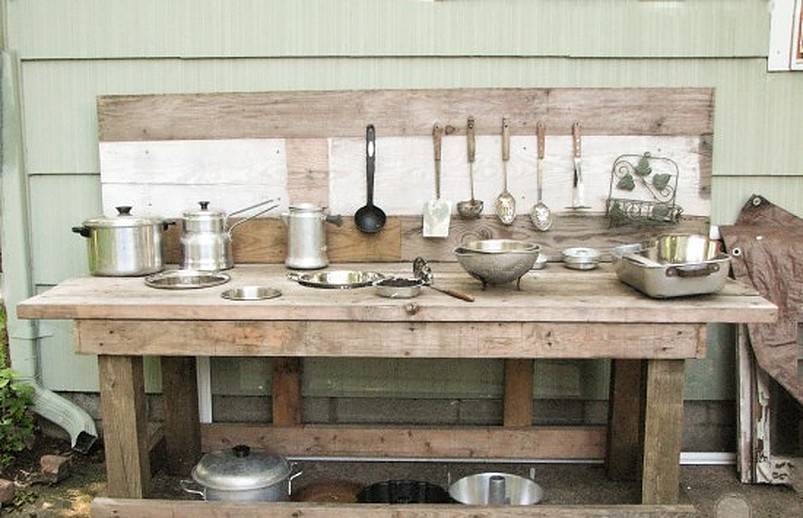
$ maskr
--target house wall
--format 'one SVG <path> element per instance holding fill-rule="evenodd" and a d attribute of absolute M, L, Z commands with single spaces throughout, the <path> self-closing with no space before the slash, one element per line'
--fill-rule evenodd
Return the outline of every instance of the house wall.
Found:
<path fill-rule="evenodd" d="M 100 198 L 95 97 L 102 94 L 380 88 L 620 86 L 699 86 L 716 88 L 712 199 L 713 223 L 731 223 L 747 197 L 755 191 L 803 216 L 803 121 L 803 73 L 767 73 L 768 2 L 763 0 L 696 0 L 692 2 L 620 0 L 509 0 L 443 0 L 435 3 L 404 0 L 295 1 L 253 0 L 231 4 L 217 0 L 74 0 L 70 2 L 6 0 L 6 48 L 16 51 L 20 59 L 26 171 L 29 177 L 34 280 L 40 292 L 68 277 L 86 274 L 84 243 L 68 227 L 100 212 Z M 314 359 L 305 363 L 304 395 L 314 397 L 429 398 L 499 398 L 502 387 L 502 364 L 488 361 L 342 360 Z M 72 354 L 70 323 L 46 322 L 43 328 L 48 335 L 39 341 L 42 379 L 46 387 L 66 391 L 97 390 L 95 359 Z M 708 360 L 688 362 L 686 398 L 701 400 L 733 399 L 733 332 L 727 325 L 710 327 Z M 606 398 L 607 364 L 601 361 L 545 362 L 537 363 L 535 391 L 538 398 Z M 213 391 L 220 395 L 255 395 L 269 393 L 269 360 L 243 361 L 219 359 L 213 365 Z M 148 361 L 148 389 L 159 390 L 158 361 Z"/>

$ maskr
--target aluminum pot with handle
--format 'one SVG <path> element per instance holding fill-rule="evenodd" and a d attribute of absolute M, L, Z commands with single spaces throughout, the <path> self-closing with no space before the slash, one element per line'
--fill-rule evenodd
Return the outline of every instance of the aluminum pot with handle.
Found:
<path fill-rule="evenodd" d="M 326 241 L 326 223 L 342 226 L 342 216 L 328 215 L 325 209 L 312 203 L 299 203 L 289 207 L 289 212 L 280 216 L 287 228 L 287 252 L 285 264 L 288 268 L 307 270 L 325 268 L 329 263 Z"/>
<path fill-rule="evenodd" d="M 238 210 L 228 215 L 220 210 L 210 209 L 208 200 L 199 202 L 200 209 L 187 210 L 183 213 L 181 242 L 182 254 L 182 269 L 201 271 L 217 271 L 229 269 L 234 266 L 232 250 L 232 231 L 240 225 L 277 207 L 271 199 Z M 270 204 L 274 204 L 260 211 L 229 226 L 227 218 Z"/>
<path fill-rule="evenodd" d="M 185 492 L 198 495 L 207 501 L 264 502 L 288 501 L 292 492 L 292 480 L 301 475 L 301 471 L 294 471 L 294 467 L 284 457 L 243 445 L 239 445 L 232 448 L 213 452 L 206 454 L 192 470 L 192 480 L 181 480 L 181 487 Z"/>
<path fill-rule="evenodd" d="M 95 276 L 143 276 L 159 272 L 164 269 L 163 254 L 163 233 L 171 223 L 157 217 L 141 217 L 132 215 L 130 206 L 116 207 L 118 214 L 110 217 L 102 216 L 85 220 L 81 226 L 72 227 L 72 231 L 79 234 L 87 239 L 88 260 L 90 273 Z"/>

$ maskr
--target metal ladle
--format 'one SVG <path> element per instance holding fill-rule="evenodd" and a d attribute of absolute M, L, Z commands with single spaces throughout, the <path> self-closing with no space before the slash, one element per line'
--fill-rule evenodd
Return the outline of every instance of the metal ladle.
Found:
<path fill-rule="evenodd" d="M 429 264 L 423 257 L 417 257 L 413 263 L 413 272 L 415 277 L 421 280 L 423 285 L 447 295 L 469 302 L 474 302 L 475 300 L 473 296 L 459 291 L 433 286 L 433 273 Z"/>
<path fill-rule="evenodd" d="M 366 205 L 360 208 L 354 215 L 355 224 L 359 230 L 365 233 L 377 233 L 383 228 L 386 222 L 386 215 L 384 211 L 373 204 L 375 164 L 375 129 L 372 124 L 367 126 L 366 131 L 366 149 L 367 201 Z"/>
<path fill-rule="evenodd" d="M 471 115 L 467 122 L 466 134 L 467 144 L 467 157 L 469 166 L 470 188 L 471 199 L 469 200 L 458 202 L 457 209 L 460 216 L 466 219 L 475 219 L 479 218 L 483 210 L 483 201 L 474 199 L 474 188 L 473 169 L 476 151 L 475 132 L 475 120 Z"/>
<path fill-rule="evenodd" d="M 496 199 L 495 208 L 496 214 L 501 223 L 505 225 L 512 225 L 515 219 L 516 213 L 516 200 L 508 190 L 508 184 L 507 163 L 510 157 L 510 136 L 509 123 L 507 118 L 503 118 L 502 125 L 502 158 L 504 182 L 504 188 L 502 192 Z"/>

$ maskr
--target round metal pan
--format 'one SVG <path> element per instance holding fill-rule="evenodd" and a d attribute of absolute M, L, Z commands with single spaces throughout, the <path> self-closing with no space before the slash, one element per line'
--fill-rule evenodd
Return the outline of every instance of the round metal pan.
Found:
<path fill-rule="evenodd" d="M 331 270 L 333 271 L 313 272 L 305 273 L 291 272 L 286 275 L 288 279 L 295 281 L 304 286 L 322 289 L 351 289 L 364 287 L 372 285 L 378 281 L 385 279 L 385 275 L 375 272 L 340 270 Z"/>
<path fill-rule="evenodd" d="M 220 272 L 204 272 L 192 270 L 171 270 L 148 276 L 144 280 L 145 284 L 150 287 L 160 289 L 181 290 L 206 288 L 221 285 L 227 283 L 230 279 L 230 275 Z"/>
<path fill-rule="evenodd" d="M 265 300 L 279 297 L 283 294 L 277 289 L 265 286 L 243 286 L 243 287 L 228 289 L 221 294 L 221 297 L 228 300 L 237 301 L 250 301 Z"/>

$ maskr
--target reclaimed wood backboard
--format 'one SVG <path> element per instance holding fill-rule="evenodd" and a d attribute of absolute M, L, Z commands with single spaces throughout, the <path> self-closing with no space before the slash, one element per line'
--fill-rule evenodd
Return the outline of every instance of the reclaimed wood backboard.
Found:
<path fill-rule="evenodd" d="M 633 226 L 610 228 L 604 214 L 612 163 L 621 153 L 650 153 L 675 159 L 681 170 L 676 198 L 686 217 L 673 231 L 706 232 L 710 213 L 711 149 L 713 121 L 713 89 L 697 88 L 558 88 L 554 89 L 468 89 L 336 91 L 99 96 L 98 101 L 101 176 L 104 213 L 112 214 L 116 205 L 133 205 L 135 213 L 175 218 L 202 199 L 229 212 L 268 198 L 281 198 L 280 207 L 272 215 L 241 226 L 233 236 L 236 263 L 283 262 L 286 244 L 285 230 L 276 216 L 294 202 L 315 202 L 347 217 L 343 228 L 329 227 L 329 257 L 334 262 L 389 261 L 410 260 L 419 254 L 436 261 L 453 261 L 452 249 L 465 240 L 498 237 L 528 239 L 541 243 L 551 260 L 559 260 L 560 250 L 570 246 L 593 246 L 604 250 L 667 230 Z M 435 194 L 431 127 L 436 120 L 445 125 L 442 168 L 442 196 L 455 204 L 469 197 L 464 123 L 470 114 L 476 118 L 475 196 L 486 203 L 482 220 L 465 221 L 453 214 L 449 239 L 428 239 L 421 236 L 421 209 Z M 349 217 L 365 202 L 365 125 L 374 123 L 377 133 L 377 166 L 375 201 L 389 216 L 387 227 L 376 236 L 358 232 Z M 493 201 L 503 187 L 499 131 L 502 117 L 509 117 L 512 135 L 508 182 L 520 215 L 512 227 L 504 227 L 493 217 Z M 543 201 L 557 214 L 551 231 L 538 233 L 526 217 L 536 198 L 536 154 L 535 125 L 542 120 L 547 127 Z M 577 120 L 583 127 L 583 164 L 588 212 L 578 216 L 564 210 L 571 203 L 572 161 L 571 126 Z M 176 262 L 181 258 L 175 230 L 168 234 L 168 260 Z"/>

